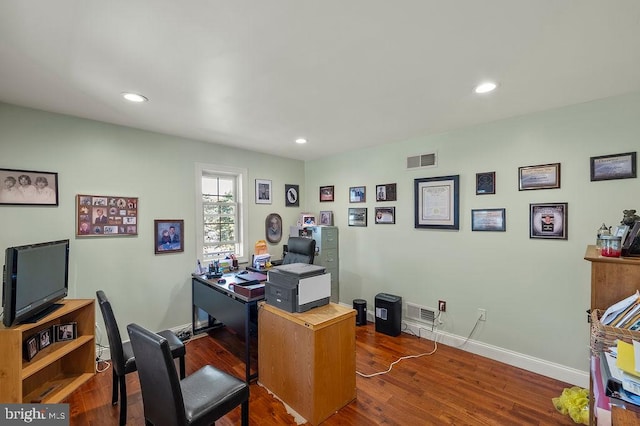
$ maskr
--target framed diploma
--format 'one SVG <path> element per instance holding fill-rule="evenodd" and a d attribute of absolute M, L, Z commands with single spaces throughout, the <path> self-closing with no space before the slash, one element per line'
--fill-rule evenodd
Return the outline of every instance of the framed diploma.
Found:
<path fill-rule="evenodd" d="M 476 195 L 482 195 L 495 194 L 495 172 L 486 172 L 482 173 L 476 173 Z"/>
<path fill-rule="evenodd" d="M 568 239 L 567 224 L 567 217 L 568 203 L 548 203 L 544 204 L 530 204 L 530 238 L 551 239 L 560 239 L 564 240 Z"/>
<path fill-rule="evenodd" d="M 519 168 L 519 191 L 526 190 L 547 189 L 560 188 L 560 163 L 522 167 Z"/>
<path fill-rule="evenodd" d="M 494 209 L 471 209 L 472 231 L 493 231 L 502 232 L 506 231 L 505 210 L 504 208 L 498 208 Z"/>
<path fill-rule="evenodd" d="M 591 181 L 611 180 L 616 179 L 637 178 L 636 165 L 636 152 L 630 152 L 628 153 L 591 157 L 590 160 L 590 173 Z"/>
<path fill-rule="evenodd" d="M 458 231 L 459 227 L 459 175 L 439 177 L 414 179 L 414 186 L 415 210 L 415 228 L 453 229 Z"/>

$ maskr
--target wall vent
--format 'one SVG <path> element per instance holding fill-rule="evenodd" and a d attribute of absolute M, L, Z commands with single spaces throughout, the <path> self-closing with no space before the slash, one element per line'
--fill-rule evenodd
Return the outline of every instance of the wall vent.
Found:
<path fill-rule="evenodd" d="M 429 154 L 424 154 L 408 157 L 407 158 L 407 169 L 411 169 L 427 167 L 433 167 L 437 166 L 437 157 L 436 153 L 427 153 Z"/>
<path fill-rule="evenodd" d="M 425 323 L 434 324 L 436 316 L 436 311 L 435 309 L 422 306 L 409 302 L 406 303 L 407 309 L 406 316 L 407 318 L 419 321 Z"/>

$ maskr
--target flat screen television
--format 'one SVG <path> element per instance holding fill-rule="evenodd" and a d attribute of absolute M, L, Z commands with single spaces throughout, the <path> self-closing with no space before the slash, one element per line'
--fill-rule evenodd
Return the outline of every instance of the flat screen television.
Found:
<path fill-rule="evenodd" d="M 3 280 L 3 324 L 8 327 L 25 322 L 35 322 L 61 306 L 57 302 L 67 296 L 68 289 L 69 239 L 7 248 L 5 254 L 5 264 Z"/>

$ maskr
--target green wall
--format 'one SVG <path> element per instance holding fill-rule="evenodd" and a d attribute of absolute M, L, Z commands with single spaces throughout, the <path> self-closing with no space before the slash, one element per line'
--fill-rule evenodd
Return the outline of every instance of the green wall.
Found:
<path fill-rule="evenodd" d="M 441 134 L 417 137 L 406 141 L 329 157 L 306 163 L 306 187 L 309 211 L 334 210 L 335 224 L 340 228 L 341 300 L 348 303 L 355 298 L 366 298 L 371 312 L 377 292 L 385 292 L 402 296 L 405 301 L 437 309 L 439 299 L 448 301 L 439 336 L 450 335 L 467 338 L 476 323 L 478 307 L 487 309 L 487 321 L 479 324 L 471 339 L 495 348 L 507 358 L 513 353 L 588 372 L 589 330 L 585 311 L 590 305 L 590 264 L 583 259 L 587 244 L 595 244 L 596 231 L 604 221 L 607 225 L 618 225 L 624 209 L 640 208 L 640 181 L 636 179 L 590 182 L 590 157 L 638 150 L 640 130 L 640 94 L 633 94 L 466 128 Z M 460 231 L 414 229 L 414 178 L 460 175 Z M 568 240 L 529 239 L 529 203 L 568 202 Z M 518 167 L 560 162 L 561 166 L 561 189 L 518 191 Z M 506 208 L 506 232 L 471 232 L 470 210 L 479 208 Z M 475 174 L 496 171 L 496 195 L 475 196 Z M 406 170 L 406 156 L 438 152 L 438 167 Z M 368 207 L 368 224 L 367 228 L 346 226 L 348 207 Z M 373 209 L 377 206 L 396 206 L 396 225 L 375 225 Z M 375 185 L 397 183 L 398 201 L 380 203 L 375 201 Z M 348 204 L 348 187 L 367 186 L 367 203 Z M 335 203 L 318 202 L 318 186 L 335 185 Z"/>

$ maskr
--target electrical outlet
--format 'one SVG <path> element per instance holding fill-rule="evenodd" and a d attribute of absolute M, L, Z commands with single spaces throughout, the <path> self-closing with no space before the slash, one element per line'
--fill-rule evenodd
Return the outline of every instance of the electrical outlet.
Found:
<path fill-rule="evenodd" d="M 486 309 L 478 308 L 479 320 L 482 321 L 486 321 Z"/>
<path fill-rule="evenodd" d="M 440 300 L 438 304 L 438 308 L 440 312 L 446 312 L 446 301 Z"/>

